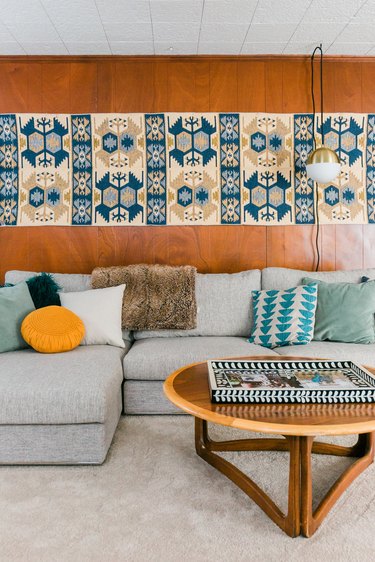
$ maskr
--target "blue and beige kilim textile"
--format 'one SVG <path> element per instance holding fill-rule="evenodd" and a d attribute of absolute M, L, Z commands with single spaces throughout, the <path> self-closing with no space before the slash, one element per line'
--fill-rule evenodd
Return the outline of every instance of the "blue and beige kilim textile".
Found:
<path fill-rule="evenodd" d="M 313 337 L 318 288 L 317 284 L 304 285 L 284 290 L 270 290 L 252 291 L 254 316 L 252 334 L 248 341 L 269 348 L 288 345 L 308 344 Z"/>
<path fill-rule="evenodd" d="M 194 113 L 159 113 L 155 114 L 98 114 L 70 115 L 14 114 L 0 115 L 0 225 L 18 226 L 61 225 L 250 225 L 273 225 L 314 224 L 316 220 L 313 182 L 307 178 L 305 167 L 306 159 L 313 146 L 312 114 Z M 362 224 L 375 222 L 375 115 L 359 114 L 327 114 L 324 118 L 325 143 L 337 152 L 342 164 L 340 177 L 333 184 L 319 186 L 319 217 L 322 224 Z M 321 130 L 320 116 L 316 116 L 315 128 L 318 142 Z"/>

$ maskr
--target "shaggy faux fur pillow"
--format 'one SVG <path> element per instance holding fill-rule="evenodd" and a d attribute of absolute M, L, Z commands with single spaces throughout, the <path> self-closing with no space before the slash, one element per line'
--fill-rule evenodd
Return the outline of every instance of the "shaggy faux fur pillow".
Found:
<path fill-rule="evenodd" d="M 106 268 L 96 268 L 92 273 L 92 288 L 99 288 L 127 284 L 124 294 L 122 316 L 122 327 L 131 330 L 192 329 L 196 327 L 196 315 L 197 311 L 195 293 L 195 279 L 196 269 L 191 266 L 171 267 L 173 266 L 138 264 L 140 265 L 118 266 Z"/>

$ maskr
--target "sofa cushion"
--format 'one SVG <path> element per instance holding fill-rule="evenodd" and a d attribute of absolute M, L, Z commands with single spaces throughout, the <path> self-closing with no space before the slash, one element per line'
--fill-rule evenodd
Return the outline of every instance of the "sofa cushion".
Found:
<path fill-rule="evenodd" d="M 52 273 L 54 279 L 61 288 L 62 292 L 84 291 L 92 288 L 91 285 L 91 274 L 70 274 Z M 12 270 L 5 273 L 5 282 L 15 284 L 28 279 L 38 274 L 37 272 L 14 270 Z"/>
<path fill-rule="evenodd" d="M 307 277 L 303 279 L 303 283 L 309 283 L 313 286 L 318 287 L 318 299 L 315 319 L 314 340 L 319 341 L 330 341 L 365 344 L 375 343 L 375 327 L 374 323 L 375 305 L 375 280 L 362 283 L 327 283 Z"/>
<path fill-rule="evenodd" d="M 375 278 L 375 269 L 368 269 L 341 271 L 313 272 L 284 268 L 271 267 L 263 269 L 261 282 L 262 286 L 262 289 L 287 289 L 287 288 L 302 284 L 302 279 L 305 277 L 322 281 L 329 283 L 338 283 L 342 282 L 355 283 L 360 283 L 363 275 L 371 278 Z"/>
<path fill-rule="evenodd" d="M 351 360 L 360 364 L 367 365 L 375 368 L 375 344 L 364 344 L 342 343 L 323 341 L 324 342 L 313 341 L 306 345 L 290 347 L 283 347 L 275 348 L 274 351 L 283 356 L 308 357 L 317 357 L 338 360 Z"/>
<path fill-rule="evenodd" d="M 237 336 L 244 337 L 249 336 L 252 324 L 252 308 L 251 303 L 252 299 L 251 292 L 260 289 L 261 270 L 250 270 L 232 274 L 197 274 L 196 279 L 197 323 L 197 327 L 191 330 L 174 330 L 140 331 L 133 332 L 135 339 L 162 337 L 215 336 Z"/>
<path fill-rule="evenodd" d="M 5 353 L 0 355 L 0 424 L 47 424 L 104 423 L 117 399 L 123 378 L 122 363 L 123 349 L 107 346 L 89 346 L 77 348 L 70 352 L 47 355 L 28 350 Z M 126 351 L 131 346 L 127 342 Z"/>
<path fill-rule="evenodd" d="M 124 358 L 124 378 L 134 380 L 164 380 L 174 371 L 188 364 L 209 359 L 229 357 L 240 357 L 256 355 L 275 355 L 275 353 L 260 346 L 249 343 L 246 339 L 237 337 L 174 337 L 167 340 L 163 338 L 151 338 L 135 341 L 130 351 Z"/>

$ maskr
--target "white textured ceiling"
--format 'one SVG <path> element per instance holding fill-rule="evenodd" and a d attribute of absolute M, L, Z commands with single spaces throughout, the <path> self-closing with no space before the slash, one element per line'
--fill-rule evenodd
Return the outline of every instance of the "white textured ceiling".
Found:
<path fill-rule="evenodd" d="M 62 55 L 103 54 L 107 55 L 198 54 L 309 54 L 317 43 L 323 42 L 324 51 L 330 54 L 355 55 L 375 55 L 375 0 L 0 0 L 0 55 Z"/>

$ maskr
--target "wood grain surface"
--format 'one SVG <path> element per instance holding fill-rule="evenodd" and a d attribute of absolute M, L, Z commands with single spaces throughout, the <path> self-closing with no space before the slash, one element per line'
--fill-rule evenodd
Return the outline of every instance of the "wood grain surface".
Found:
<path fill-rule="evenodd" d="M 311 111 L 308 57 L 203 57 L 0 57 L 0 112 L 67 112 L 240 111 L 295 112 Z M 315 226 L 229 226 L 147 227 L 21 227 L 0 228 L 0 280 L 9 268 L 69 272 L 90 272 L 95 266 L 146 262 L 196 265 L 201 272 L 234 272 L 249 268 L 280 266 L 313 269 L 315 264 L 314 243 Z M 325 111 L 375 112 L 375 58 L 329 57 L 325 65 Z M 327 270 L 375 267 L 375 227 L 371 225 L 322 226 L 320 242 L 322 256 L 321 269 Z"/>

